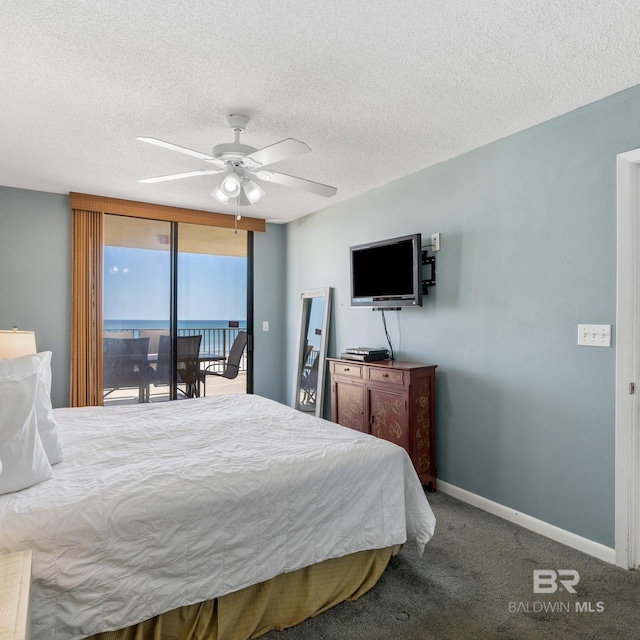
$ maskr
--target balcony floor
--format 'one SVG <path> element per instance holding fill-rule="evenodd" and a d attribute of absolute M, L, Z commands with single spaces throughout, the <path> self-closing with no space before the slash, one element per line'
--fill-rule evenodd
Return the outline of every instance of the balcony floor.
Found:
<path fill-rule="evenodd" d="M 232 380 L 210 376 L 207 378 L 206 391 L 206 397 L 219 395 L 236 394 L 241 394 L 246 393 L 246 372 L 241 372 L 236 378 Z M 138 403 L 138 389 L 122 389 L 111 392 L 104 400 L 104 406 L 109 406 Z M 151 385 L 150 390 L 150 402 L 159 402 L 168 401 L 168 387 Z M 179 393 L 178 399 L 185 399 L 185 396 Z M 202 390 L 204 396 L 204 387 Z"/>

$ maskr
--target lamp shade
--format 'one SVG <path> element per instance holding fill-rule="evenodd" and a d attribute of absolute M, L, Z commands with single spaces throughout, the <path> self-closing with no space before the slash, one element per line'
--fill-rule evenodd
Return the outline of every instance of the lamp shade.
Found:
<path fill-rule="evenodd" d="M 223 180 L 220 186 L 223 193 L 227 196 L 231 198 L 236 197 L 240 194 L 241 185 L 241 181 L 239 177 L 236 173 L 229 173 Z"/>
<path fill-rule="evenodd" d="M 250 180 L 246 180 L 243 185 L 244 192 L 250 204 L 254 204 L 263 197 L 265 193 L 260 186 L 256 183 Z"/>
<path fill-rule="evenodd" d="M 223 191 L 220 184 L 213 191 L 211 195 L 219 202 L 222 204 L 227 204 L 230 199 Z"/>
<path fill-rule="evenodd" d="M 5 330 L 0 330 L 0 358 L 6 359 L 9 358 L 15 358 L 36 353 L 35 333 L 31 331 Z"/>

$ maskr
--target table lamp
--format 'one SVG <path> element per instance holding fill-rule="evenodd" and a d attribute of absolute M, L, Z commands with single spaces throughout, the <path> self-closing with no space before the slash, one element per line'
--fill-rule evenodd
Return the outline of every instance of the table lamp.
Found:
<path fill-rule="evenodd" d="M 0 330 L 0 358 L 15 358 L 36 353 L 35 333 L 32 331 L 19 331 L 17 327 L 14 327 L 10 330 Z"/>

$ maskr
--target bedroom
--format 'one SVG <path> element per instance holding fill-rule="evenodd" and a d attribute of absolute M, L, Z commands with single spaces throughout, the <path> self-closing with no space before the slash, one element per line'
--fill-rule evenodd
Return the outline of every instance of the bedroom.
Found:
<path fill-rule="evenodd" d="M 438 364 L 436 391 L 437 459 L 439 477 L 448 484 L 585 540 L 610 558 L 615 540 L 616 212 L 616 155 L 640 147 L 640 77 L 632 64 L 622 64 L 624 51 L 614 51 L 613 58 L 629 74 L 619 87 L 607 88 L 605 73 L 593 76 L 597 96 L 584 99 L 579 95 L 563 110 L 471 146 L 469 150 L 403 177 L 286 224 L 267 223 L 267 232 L 255 235 L 255 326 L 269 320 L 271 330 L 255 334 L 255 393 L 286 403 L 293 372 L 288 355 L 294 349 L 298 291 L 330 285 L 335 293 L 330 355 L 353 343 L 385 344 L 380 314 L 348 307 L 348 246 L 412 232 L 442 233 L 442 247 L 438 255 L 438 281 L 420 309 L 388 314 L 389 331 L 396 351 L 405 359 Z M 0 179 L 0 279 L 0 328 L 18 326 L 35 330 L 39 345 L 54 351 L 54 405 L 65 406 L 68 400 L 70 301 L 70 214 L 67 194 L 46 186 L 53 180 L 51 163 L 47 165 L 44 187 L 26 188 L 27 176 L 15 176 L 11 156 L 5 155 Z M 615 329 L 612 349 L 577 348 L 576 331 L 579 323 L 610 324 Z M 200 98 L 198 135 L 210 140 L 209 123 L 218 125 L 226 113 L 212 113 L 207 99 Z M 606 55 L 605 39 L 586 46 L 592 31 L 586 30 L 582 44 L 594 58 Z M 285 117 L 275 141 L 293 134 L 295 119 Z M 543 96 L 547 84 L 526 75 L 523 83 L 536 81 Z M 173 109 L 168 118 L 178 121 L 186 112 Z M 399 133 L 400 125 L 390 121 L 378 123 Z M 55 158 L 56 144 L 45 157 L 49 163 Z M 160 165 L 151 162 L 146 170 L 156 171 Z M 330 177 L 318 175 L 313 179 L 330 182 Z M 361 137 L 371 136 L 371 131 L 358 130 Z M 633 17 L 635 6 L 624 6 Z M 402 123 L 411 132 L 414 122 Z M 638 22 L 627 15 L 626 24 Z"/>

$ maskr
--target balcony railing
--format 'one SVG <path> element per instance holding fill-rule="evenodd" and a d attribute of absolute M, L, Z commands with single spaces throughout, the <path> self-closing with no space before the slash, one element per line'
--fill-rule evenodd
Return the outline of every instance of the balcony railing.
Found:
<path fill-rule="evenodd" d="M 201 353 L 211 353 L 221 355 L 227 357 L 234 341 L 239 332 L 247 330 L 242 328 L 191 328 L 187 329 L 178 329 L 178 335 L 185 336 L 202 335 L 200 347 Z M 108 337 L 110 333 L 121 335 L 123 333 L 131 334 L 127 337 L 136 338 L 140 337 L 140 332 L 146 330 L 145 326 L 123 332 L 124 331 L 104 329 L 104 335 Z M 244 350 L 240 364 L 240 372 L 246 372 L 247 362 L 247 354 Z M 223 362 L 213 365 L 222 368 Z"/>

